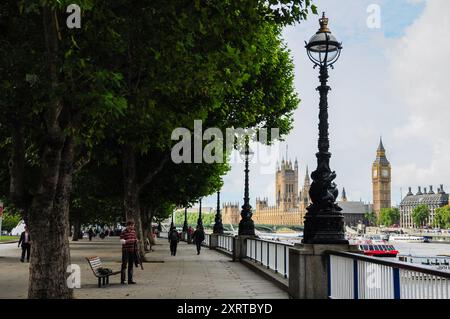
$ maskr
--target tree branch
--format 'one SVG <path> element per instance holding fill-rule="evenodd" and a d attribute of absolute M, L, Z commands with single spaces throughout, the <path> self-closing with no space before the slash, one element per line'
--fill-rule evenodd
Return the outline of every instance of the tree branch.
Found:
<path fill-rule="evenodd" d="M 166 154 L 159 164 L 156 169 L 151 171 L 145 178 L 141 183 L 139 183 L 137 187 L 139 193 L 147 184 L 151 183 L 151 182 L 156 175 L 162 170 L 164 166 L 167 162 L 169 160 L 170 156 L 169 154 Z"/>

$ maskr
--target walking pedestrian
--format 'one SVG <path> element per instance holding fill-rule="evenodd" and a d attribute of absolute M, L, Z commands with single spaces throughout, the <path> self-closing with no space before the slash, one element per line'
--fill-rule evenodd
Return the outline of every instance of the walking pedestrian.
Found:
<path fill-rule="evenodd" d="M 94 232 L 92 228 L 90 228 L 88 232 L 89 240 L 90 241 L 92 241 L 92 239 L 94 236 Z"/>
<path fill-rule="evenodd" d="M 201 245 L 205 238 L 205 234 L 202 226 L 199 226 L 195 231 L 193 234 L 193 240 L 197 247 L 197 255 L 200 255 Z"/>
<path fill-rule="evenodd" d="M 125 273 L 128 266 L 128 284 L 137 284 L 133 280 L 133 269 L 135 262 L 137 251 L 137 243 L 138 241 L 136 236 L 135 227 L 135 223 L 132 221 L 128 221 L 125 228 L 120 236 L 120 240 L 122 244 L 122 256 L 121 279 L 121 284 L 125 284 Z"/>
<path fill-rule="evenodd" d="M 24 262 L 25 256 L 26 253 L 27 262 L 29 262 L 30 258 L 31 241 L 31 237 L 27 226 L 24 227 L 24 232 L 22 232 L 19 240 L 18 247 L 21 246 L 22 250 L 21 258 L 20 261 L 23 262 Z"/>
<path fill-rule="evenodd" d="M 179 236 L 177 231 L 175 227 L 172 227 L 168 235 L 168 239 L 170 243 L 170 248 L 171 254 L 172 256 L 176 256 L 177 247 L 179 240 Z"/>

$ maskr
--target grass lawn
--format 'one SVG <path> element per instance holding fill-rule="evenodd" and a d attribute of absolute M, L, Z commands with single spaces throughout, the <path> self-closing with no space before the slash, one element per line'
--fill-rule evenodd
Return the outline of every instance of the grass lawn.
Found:
<path fill-rule="evenodd" d="M 19 240 L 19 236 L 0 236 L 0 242 L 8 241 L 12 241 Z"/>

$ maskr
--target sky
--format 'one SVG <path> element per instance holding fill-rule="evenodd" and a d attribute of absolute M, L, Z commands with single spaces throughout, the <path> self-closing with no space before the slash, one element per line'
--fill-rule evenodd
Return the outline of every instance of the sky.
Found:
<path fill-rule="evenodd" d="M 381 1 L 367 0 L 314 0 L 319 12 L 325 11 L 330 21 L 328 26 L 344 47 L 341 57 L 330 72 L 329 108 L 331 167 L 337 174 L 336 183 L 340 191 L 345 187 L 348 200 L 372 202 L 371 168 L 381 136 L 386 150 L 386 155 L 392 166 L 392 204 L 397 206 L 410 187 L 416 192 L 418 186 L 425 187 L 443 185 L 446 191 L 450 191 L 450 149 L 448 145 L 450 133 L 450 86 L 448 82 L 450 71 L 450 0 L 387 0 Z M 258 147 L 280 159 L 285 156 L 287 144 L 289 159 L 299 158 L 301 188 L 307 164 L 311 173 L 316 167 L 318 110 L 319 96 L 315 89 L 318 85 L 318 72 L 306 56 L 304 44 L 318 29 L 318 16 L 310 15 L 308 20 L 284 30 L 283 36 L 290 50 L 295 66 L 295 87 L 302 101 L 294 115 L 294 128 L 284 142 L 268 150 L 263 147 Z M 255 206 L 255 197 L 268 197 L 270 205 L 275 203 L 275 171 L 262 164 L 256 155 L 250 167 L 250 188 L 251 206 Z M 224 186 L 221 192 L 221 202 L 243 203 L 244 168 L 242 163 L 233 163 L 231 171 L 224 177 Z M 203 206 L 215 207 L 216 199 L 215 195 L 203 199 Z M 377 16 L 380 22 L 377 26 Z"/>

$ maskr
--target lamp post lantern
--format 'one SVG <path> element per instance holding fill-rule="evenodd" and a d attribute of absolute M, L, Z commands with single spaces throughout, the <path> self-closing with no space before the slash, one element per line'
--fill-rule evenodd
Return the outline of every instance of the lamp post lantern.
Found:
<path fill-rule="evenodd" d="M 255 236 L 255 232 L 254 221 L 250 218 L 252 218 L 252 214 L 249 196 L 249 157 L 253 155 L 253 152 L 250 151 L 249 144 L 249 139 L 247 135 L 245 142 L 245 150 L 243 154 L 245 157 L 245 176 L 244 199 L 244 204 L 241 211 L 241 220 L 239 224 L 239 228 L 238 233 L 239 235 L 250 236 Z"/>
<path fill-rule="evenodd" d="M 345 238 L 344 219 L 341 208 L 337 205 L 336 200 L 338 196 L 338 192 L 337 185 L 333 182 L 336 177 L 336 173 L 330 169 L 330 164 L 331 153 L 329 152 L 328 115 L 328 101 L 327 99 L 330 88 L 327 84 L 328 78 L 328 67 L 333 68 L 333 64 L 338 60 L 342 49 L 342 44 L 337 41 L 328 27 L 328 23 L 329 19 L 325 17 L 325 12 L 319 22 L 320 22 L 320 29 L 310 40 L 306 45 L 308 56 L 314 64 L 314 68 L 320 67 L 320 86 L 316 89 L 320 92 L 319 117 L 319 134 L 317 160 L 317 169 L 311 174 L 312 182 L 309 192 L 312 204 L 308 207 L 305 215 L 303 243 L 308 244 L 349 244 Z"/>
<path fill-rule="evenodd" d="M 216 234 L 223 234 L 223 230 L 222 217 L 220 207 L 220 191 L 218 191 L 217 194 L 217 208 L 215 218 L 215 223 L 213 229 L 213 233 Z"/>

